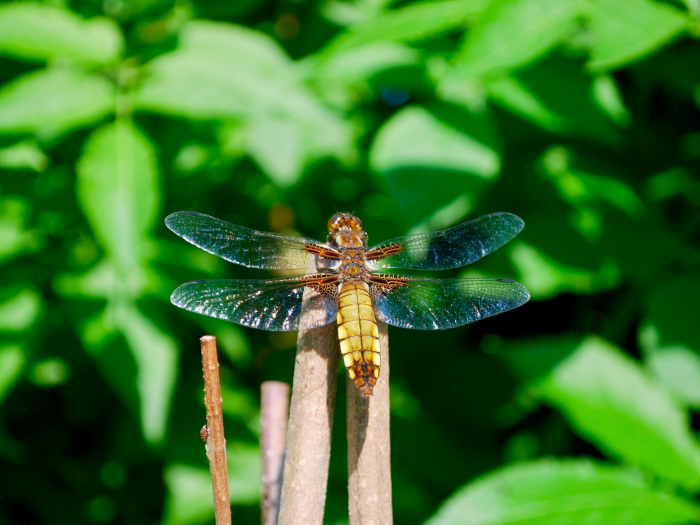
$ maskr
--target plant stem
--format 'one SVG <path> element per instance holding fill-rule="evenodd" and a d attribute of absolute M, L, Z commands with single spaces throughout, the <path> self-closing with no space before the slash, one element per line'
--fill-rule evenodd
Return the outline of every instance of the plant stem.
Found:
<path fill-rule="evenodd" d="M 207 335 L 200 338 L 205 386 L 205 403 L 207 419 L 207 436 L 205 448 L 209 462 L 213 488 L 215 511 L 215 525 L 231 525 L 231 513 L 228 486 L 226 447 L 222 413 L 222 401 L 219 377 L 219 366 L 217 352 L 216 337 Z"/>
<path fill-rule="evenodd" d="M 261 431 L 260 440 L 262 459 L 262 486 L 261 509 L 263 525 L 277 525 L 278 519 L 282 478 L 282 469 L 286 442 L 287 422 L 289 414 L 289 400 L 290 388 L 288 384 L 275 381 L 266 381 L 261 384 Z"/>
<path fill-rule="evenodd" d="M 340 354 L 336 322 L 320 328 L 299 332 L 296 360 L 293 383 L 286 453 L 284 467 L 279 519 L 279 525 L 322 525 L 324 512 L 330 455 L 331 435 L 336 394 L 339 358 Z"/>
<path fill-rule="evenodd" d="M 365 399 L 349 378 L 346 382 L 347 398 L 347 415 L 349 519 L 350 525 L 389 525 L 393 523 L 390 451 L 389 358 L 388 329 L 386 323 L 378 322 L 381 351 L 381 370 L 379 379 L 371 397 Z"/>

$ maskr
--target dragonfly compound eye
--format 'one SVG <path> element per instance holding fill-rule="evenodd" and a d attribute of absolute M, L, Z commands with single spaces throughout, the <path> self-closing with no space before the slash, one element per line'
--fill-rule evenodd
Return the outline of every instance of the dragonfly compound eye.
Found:
<path fill-rule="evenodd" d="M 340 213 L 332 216 L 328 223 L 328 229 L 331 233 L 339 231 L 341 229 L 348 229 L 356 233 L 362 232 L 362 223 L 359 218 L 347 213 Z"/>

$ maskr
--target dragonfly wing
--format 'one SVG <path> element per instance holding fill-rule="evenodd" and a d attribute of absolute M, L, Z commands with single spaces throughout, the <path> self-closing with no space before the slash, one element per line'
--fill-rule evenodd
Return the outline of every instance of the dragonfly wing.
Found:
<path fill-rule="evenodd" d="M 314 240 L 301 237 L 262 232 L 240 226 L 206 215 L 189 211 L 172 213 L 165 221 L 168 228 L 192 244 L 204 250 L 228 261 L 252 268 L 281 270 L 298 269 L 308 269 L 310 256 L 319 255 L 327 259 L 338 259 L 338 252 Z"/>
<path fill-rule="evenodd" d="M 526 288 L 517 282 L 505 279 L 436 279 L 402 276 L 383 277 L 380 275 L 371 277 L 370 291 L 373 298 L 378 319 L 394 326 L 425 330 L 435 330 L 453 328 L 495 315 L 515 308 L 527 302 L 530 296 Z"/>
<path fill-rule="evenodd" d="M 309 287 L 309 279 L 315 282 L 325 276 L 307 276 L 293 279 L 248 280 L 210 280 L 189 282 L 178 287 L 171 296 L 171 302 L 177 306 L 189 311 L 225 320 L 245 326 L 273 331 L 289 331 L 314 328 L 328 324 L 336 320 L 337 308 L 336 294 L 331 291 Z M 305 298 L 304 309 L 301 302 Z"/>
<path fill-rule="evenodd" d="M 367 255 L 371 265 L 378 269 L 388 268 L 422 270 L 443 270 L 461 267 L 472 263 L 502 246 L 517 235 L 524 228 L 524 222 L 517 216 L 507 213 L 496 213 L 472 220 L 441 231 L 417 234 L 391 239 L 369 249 Z"/>

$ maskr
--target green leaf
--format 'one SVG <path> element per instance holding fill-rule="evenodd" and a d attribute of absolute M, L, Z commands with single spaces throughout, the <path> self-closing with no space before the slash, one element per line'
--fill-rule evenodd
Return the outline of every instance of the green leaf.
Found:
<path fill-rule="evenodd" d="M 116 262 L 119 269 L 128 273 L 134 270 L 144 259 L 144 244 L 146 237 L 156 225 L 160 208 L 160 192 L 156 153 L 150 139 L 129 121 L 118 120 L 95 131 L 90 137 L 84 147 L 83 153 L 77 164 L 77 194 L 79 203 L 98 241 L 107 254 Z"/>
<path fill-rule="evenodd" d="M 488 4 L 490 0 L 449 0 L 451 1 L 428 2 L 409 5 L 392 11 L 363 23 L 354 26 L 331 41 L 321 53 L 321 60 L 326 59 L 341 51 L 383 41 L 410 42 L 422 40 L 450 30 L 464 26 L 469 18 L 482 12 Z"/>
<path fill-rule="evenodd" d="M 696 299 L 700 293 L 700 279 L 688 276 L 680 278 L 659 286 L 654 290 L 649 299 L 643 325 L 639 333 L 639 342 L 646 355 L 648 366 L 665 386 L 684 403 L 695 408 L 700 408 L 700 340 L 693 313 L 696 307 Z"/>
<path fill-rule="evenodd" d="M 124 45 L 122 35 L 118 25 L 113 20 L 105 18 L 97 18 L 87 21 L 67 10 L 48 5 L 28 2 L 17 2 L 0 6 L 0 53 L 20 58 L 48 61 L 58 58 L 66 58 L 91 63 L 108 63 L 118 58 Z"/>
<path fill-rule="evenodd" d="M 403 211 L 414 225 L 429 220 L 425 227 L 436 228 L 444 227 L 464 217 L 487 186 L 497 178 L 500 169 L 501 161 L 494 130 L 488 114 L 474 114 L 459 107 L 445 106 L 434 106 L 429 110 L 419 106 L 411 106 L 402 109 L 396 113 L 379 129 L 370 150 L 369 159 L 370 166 L 380 177 Z"/>
<path fill-rule="evenodd" d="M 600 0 L 591 3 L 592 9 L 590 13 L 590 29 L 592 36 L 591 59 L 587 65 L 591 70 L 604 70 L 615 69 L 640 59 L 655 52 L 672 41 L 688 26 L 689 19 L 676 8 L 654 0 L 627 0 L 623 2 L 616 0 Z"/>
<path fill-rule="evenodd" d="M 485 11 L 478 24 L 468 35 L 462 50 L 456 54 L 453 60 L 456 70 L 454 74 L 446 78 L 442 89 L 449 89 L 452 85 L 457 84 L 456 89 L 466 78 L 475 78 L 506 71 L 529 64 L 554 48 L 573 32 L 582 9 L 582 0 L 493 0 Z"/>
<path fill-rule="evenodd" d="M 696 409 L 700 409 L 700 356 L 696 353 L 683 347 L 670 347 L 653 351 L 646 357 L 646 364 L 664 386 L 682 403 Z"/>
<path fill-rule="evenodd" d="M 548 131 L 571 136 L 581 136 L 607 144 L 621 141 L 621 135 L 610 121 L 608 112 L 601 109 L 600 104 L 596 103 L 592 96 L 594 89 L 592 79 L 582 74 L 579 64 L 555 55 L 525 70 L 507 76 L 488 79 L 485 84 L 490 100 L 521 117 Z"/>
<path fill-rule="evenodd" d="M 164 525 L 185 525 L 206 523 L 213 518 L 214 508 L 211 475 L 208 470 L 181 464 L 174 464 L 167 467 L 165 473 L 165 482 L 168 488 L 168 496 L 166 500 Z M 232 504 L 252 504 L 258 502 L 261 470 L 259 449 L 240 443 L 232 443 L 227 449 L 229 484 L 229 492 Z"/>
<path fill-rule="evenodd" d="M 0 345 L 0 405 L 4 399 L 8 395 L 18 379 L 26 361 L 25 350 L 22 346 L 13 344 Z"/>
<path fill-rule="evenodd" d="M 137 370 L 136 381 L 136 388 L 139 395 L 141 424 L 145 439 L 151 443 L 160 443 L 165 435 L 170 406 L 177 378 L 178 348 L 174 340 L 163 330 L 140 312 L 135 305 L 125 303 L 114 306 L 113 311 L 116 326 L 123 334 L 134 358 Z"/>
<path fill-rule="evenodd" d="M 102 77 L 71 69 L 55 68 L 48 68 L 24 75 L 5 85 L 0 90 L 0 133 L 32 133 L 43 139 L 49 139 L 71 130 L 92 124 L 102 119 L 114 109 L 114 90 L 109 81 Z"/>
<path fill-rule="evenodd" d="M 11 169 L 30 169 L 37 172 L 41 172 L 47 167 L 49 160 L 48 158 L 34 141 L 29 140 L 18 143 L 6 148 L 0 149 L 0 168 Z"/>
<path fill-rule="evenodd" d="M 519 275 L 518 279 L 529 291 L 533 299 L 547 299 L 566 292 L 579 293 L 592 293 L 612 288 L 618 283 L 620 275 L 616 267 L 606 261 L 600 264 L 599 268 L 589 268 L 583 265 L 574 265 L 565 263 L 544 252 L 536 246 L 517 239 L 508 245 L 507 249 L 509 256 Z"/>
<path fill-rule="evenodd" d="M 596 337 L 589 337 L 583 341 L 577 350 L 538 385 L 539 396 L 562 411 L 577 432 L 612 456 L 649 470 L 660 477 L 677 483 L 691 490 L 700 489 L 700 450 L 689 429 L 687 414 L 662 387 L 646 375 L 640 366 L 608 343 Z"/>
<path fill-rule="evenodd" d="M 4 262 L 14 257 L 37 250 L 40 244 L 40 238 L 37 232 L 26 229 L 26 222 L 30 213 L 28 204 L 23 200 L 13 198 L 9 198 L 0 201 L 0 262 Z"/>
<path fill-rule="evenodd" d="M 584 460 L 559 460 L 545 459 L 510 466 L 489 474 L 460 489 L 443 504 L 436 515 L 427 521 L 425 525 L 574 525 L 585 524 L 646 525 L 680 525 L 700 518 L 700 510 L 695 504 L 651 488 L 639 474 L 633 470 L 600 465 Z"/>
<path fill-rule="evenodd" d="M 42 304 L 41 297 L 37 292 L 29 288 L 25 288 L 0 303 L 0 332 L 23 332 L 33 325 L 40 313 Z"/>
<path fill-rule="evenodd" d="M 301 81 L 301 73 L 273 40 L 262 33 L 231 24 L 208 22 L 190 22 L 182 29 L 179 48 L 148 63 L 149 76 L 137 91 L 136 104 L 139 109 L 198 120 L 215 120 L 238 119 L 255 122 L 258 118 L 272 118 L 293 123 L 306 138 L 297 146 L 287 144 L 287 148 L 301 148 L 294 156 L 302 159 L 332 156 L 347 159 L 351 155 L 352 128 L 337 115 L 322 105 Z M 282 174 L 278 166 L 267 163 L 272 175 L 283 180 L 293 179 L 298 169 L 292 169 Z M 258 160 L 262 157 L 257 149 Z"/>

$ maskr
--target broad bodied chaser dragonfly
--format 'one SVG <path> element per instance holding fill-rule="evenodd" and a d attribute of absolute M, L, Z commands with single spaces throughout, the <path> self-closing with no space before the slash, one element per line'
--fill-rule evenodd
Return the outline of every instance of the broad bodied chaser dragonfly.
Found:
<path fill-rule="evenodd" d="M 387 269 L 421 270 L 447 270 L 468 265 L 504 245 L 522 230 L 524 223 L 519 217 L 508 213 L 491 214 L 436 232 L 415 234 L 397 238 L 369 247 L 360 219 L 347 213 L 336 214 L 328 221 L 328 242 L 322 243 L 304 237 L 256 231 L 195 212 L 185 211 L 170 214 L 165 221 L 170 230 L 196 246 L 225 260 L 251 268 L 274 270 L 307 270 L 313 262 L 317 272 L 299 277 L 255 280 L 210 280 L 189 282 L 178 287 L 171 296 L 172 303 L 180 308 L 250 327 L 273 331 L 309 330 L 336 321 L 343 360 L 349 377 L 364 396 L 371 395 L 380 373 L 381 359 L 377 320 L 397 327 L 426 330 L 437 330 L 457 327 L 513 309 L 527 302 L 530 296 L 525 287 L 511 280 L 479 278 L 433 278 L 383 273 Z M 322 313 L 314 316 L 302 315 L 302 298 L 306 307 Z"/>

